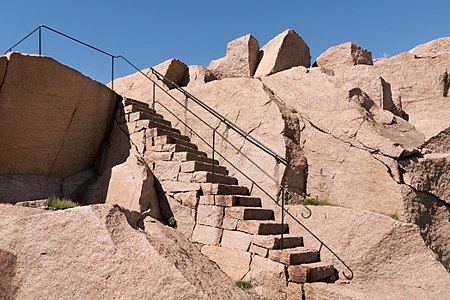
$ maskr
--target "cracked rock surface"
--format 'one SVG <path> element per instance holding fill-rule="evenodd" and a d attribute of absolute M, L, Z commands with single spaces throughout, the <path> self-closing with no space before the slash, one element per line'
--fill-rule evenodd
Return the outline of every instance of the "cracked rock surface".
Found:
<path fill-rule="evenodd" d="M 114 112 L 117 100 L 117 95 L 105 86 L 60 63 L 49 57 L 34 56 L 17 53 L 11 53 L 0 58 L 0 173 L 24 173 L 63 178 L 92 167 L 101 144 L 108 131 Z"/>
<path fill-rule="evenodd" d="M 145 231 L 130 225 L 134 225 L 133 217 L 117 206 L 109 205 L 96 205 L 60 211 L 51 211 L 0 204 L 0 274 L 5 275 L 0 278 L 0 290 L 2 299 L 50 299 L 56 296 L 65 299 L 246 299 L 246 293 L 236 287 L 233 282 L 222 273 L 216 265 L 203 256 L 197 248 L 176 230 L 158 223 L 145 222 Z"/>

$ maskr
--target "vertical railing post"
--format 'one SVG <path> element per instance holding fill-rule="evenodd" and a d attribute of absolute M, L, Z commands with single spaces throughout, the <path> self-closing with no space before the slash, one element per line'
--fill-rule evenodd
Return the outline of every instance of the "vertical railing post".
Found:
<path fill-rule="evenodd" d="M 152 86 L 152 128 L 156 127 L 155 126 L 155 122 L 156 112 L 155 107 L 156 109 L 156 85 L 155 81 L 153 81 Z"/>
<path fill-rule="evenodd" d="M 282 211 L 281 218 L 281 222 L 282 226 L 281 235 L 280 248 L 282 251 L 284 247 L 283 243 L 284 245 L 284 211 L 285 193 L 284 189 L 282 186 L 281 193 L 282 198 L 281 209 L 281 213 Z"/>
<path fill-rule="evenodd" d="M 40 57 L 42 54 L 42 26 L 39 26 L 38 34 L 39 44 L 39 49 L 38 49 Z"/>
<path fill-rule="evenodd" d="M 115 61 L 115 57 L 113 56 L 111 56 L 111 84 L 111 88 L 114 92 L 114 77 Z"/>
<path fill-rule="evenodd" d="M 214 183 L 215 161 L 215 139 L 216 129 L 213 130 L 212 141 L 212 183 Z"/>

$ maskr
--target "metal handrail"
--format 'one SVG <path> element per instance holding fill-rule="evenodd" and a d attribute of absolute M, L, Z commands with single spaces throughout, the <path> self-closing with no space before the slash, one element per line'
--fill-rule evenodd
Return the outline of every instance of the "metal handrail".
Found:
<path fill-rule="evenodd" d="M 120 58 L 144 76 L 153 83 L 153 100 L 152 107 L 154 110 L 156 104 L 155 91 L 156 86 L 192 114 L 213 130 L 213 142 L 216 134 L 218 134 L 231 145 L 243 156 L 277 184 L 281 190 L 282 200 L 281 204 L 263 189 L 253 180 L 239 169 L 221 154 L 217 152 L 225 161 L 245 177 L 252 182 L 252 189 L 254 184 L 279 206 L 281 206 L 283 225 L 284 223 L 284 212 L 300 225 L 317 240 L 320 242 L 319 255 L 323 245 L 351 272 L 349 276 L 343 270 L 343 275 L 349 279 L 353 279 L 353 272 L 347 264 L 319 238 L 289 212 L 284 206 L 285 193 L 296 199 L 296 196 L 280 184 L 276 179 L 271 176 L 246 155 L 241 152 L 230 142 L 202 119 L 182 104 L 153 79 L 143 72 L 129 60 L 121 55 L 114 55 L 61 32 L 45 25 L 40 25 L 6 51 L 5 54 L 12 51 L 16 47 L 37 31 L 39 32 L 39 55 L 42 55 L 42 28 L 46 29 L 71 40 L 110 57 L 112 61 L 111 70 L 111 89 L 114 89 L 114 60 Z M 170 83 L 179 91 L 222 122 L 229 128 L 233 129 L 238 134 L 261 150 L 273 157 L 276 161 L 287 165 L 288 161 L 269 148 L 213 109 L 194 96 L 151 67 L 152 73 L 159 79 Z M 194 131 L 177 116 L 161 103 L 158 101 L 160 105 L 175 117 L 195 134 L 213 150 L 215 154 L 214 141 L 212 146 L 207 143 L 199 134 Z M 301 205 L 308 211 L 308 215 L 301 214 L 305 218 L 310 217 L 312 212 L 307 206 L 300 202 Z M 281 234 L 281 240 L 283 240 L 283 234 Z"/>

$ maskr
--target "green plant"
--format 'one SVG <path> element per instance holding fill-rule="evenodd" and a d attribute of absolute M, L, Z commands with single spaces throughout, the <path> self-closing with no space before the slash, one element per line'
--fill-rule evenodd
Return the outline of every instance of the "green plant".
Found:
<path fill-rule="evenodd" d="M 290 109 L 291 113 L 297 113 L 298 111 L 294 108 L 292 108 Z"/>
<path fill-rule="evenodd" d="M 236 286 L 237 286 L 242 289 L 247 289 L 251 288 L 251 284 L 250 281 L 240 280 L 238 280 L 235 282 Z"/>
<path fill-rule="evenodd" d="M 169 217 L 167 220 L 167 224 L 171 227 L 175 228 L 177 227 L 177 223 L 175 217 L 173 216 Z"/>
<path fill-rule="evenodd" d="M 394 213 L 388 213 L 387 216 L 388 216 L 395 220 L 398 220 L 398 213 L 396 212 L 392 212 Z"/>
<path fill-rule="evenodd" d="M 78 206 L 80 205 L 70 199 L 53 196 L 51 197 L 49 197 L 47 203 L 48 207 L 56 209 L 62 209 L 73 208 Z"/>
<path fill-rule="evenodd" d="M 325 200 L 321 200 L 314 198 L 307 198 L 302 202 L 306 205 L 321 206 L 334 206 L 335 204 L 331 202 Z"/>
<path fill-rule="evenodd" d="M 25 202 L 21 204 L 23 205 L 21 206 L 26 207 L 30 207 L 30 203 L 29 202 Z"/>

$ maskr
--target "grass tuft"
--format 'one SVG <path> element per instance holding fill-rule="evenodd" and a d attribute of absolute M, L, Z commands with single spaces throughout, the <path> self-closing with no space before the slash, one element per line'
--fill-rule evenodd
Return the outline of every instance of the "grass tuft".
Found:
<path fill-rule="evenodd" d="M 335 204 L 331 202 L 325 200 L 321 200 L 314 198 L 307 198 L 302 202 L 306 205 L 319 206 L 334 206 Z"/>
<path fill-rule="evenodd" d="M 78 206 L 80 205 L 70 199 L 53 196 L 48 198 L 48 207 L 56 209 L 64 209 L 73 208 Z"/>
<path fill-rule="evenodd" d="M 297 113 L 298 111 L 294 108 L 292 108 L 290 109 L 291 113 Z"/>
<path fill-rule="evenodd" d="M 237 287 L 241 288 L 242 289 L 248 289 L 252 287 L 250 281 L 241 280 L 237 280 L 235 283 Z"/>
<path fill-rule="evenodd" d="M 392 212 L 394 213 L 388 213 L 387 216 L 388 216 L 395 220 L 398 220 L 398 213 L 396 212 Z"/>
<path fill-rule="evenodd" d="M 172 216 L 167 219 L 167 224 L 171 227 L 176 228 L 177 226 L 177 222 L 174 216 Z"/>

